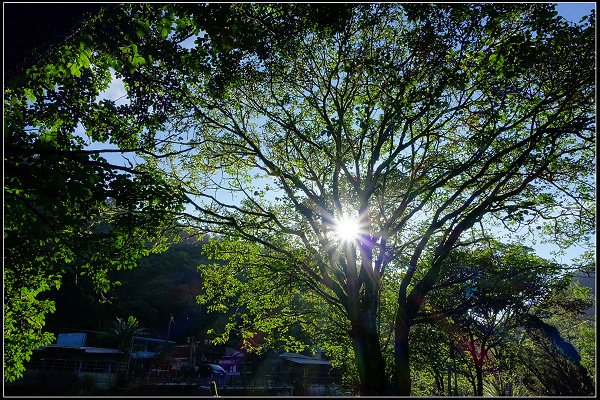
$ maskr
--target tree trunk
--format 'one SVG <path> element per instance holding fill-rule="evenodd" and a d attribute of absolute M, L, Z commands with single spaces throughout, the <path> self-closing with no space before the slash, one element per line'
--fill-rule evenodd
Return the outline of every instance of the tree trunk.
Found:
<path fill-rule="evenodd" d="M 395 326 L 394 351 L 394 360 L 393 395 L 405 396 L 409 396 L 411 391 L 410 365 L 409 362 L 409 333 L 410 325 L 402 309 L 399 309 L 396 315 Z"/>
<path fill-rule="evenodd" d="M 452 374 L 451 367 L 449 364 L 447 368 L 448 370 L 448 396 L 452 396 Z"/>
<path fill-rule="evenodd" d="M 475 366 L 476 371 L 477 387 L 477 391 L 476 395 L 479 396 L 483 396 L 483 365 L 480 366 L 478 365 Z"/>
<path fill-rule="evenodd" d="M 443 395 L 444 393 L 444 389 L 445 387 L 443 378 L 443 374 L 439 374 L 435 372 L 434 371 L 434 376 L 437 392 L 436 390 L 436 394 L 440 394 Z"/>
<path fill-rule="evenodd" d="M 476 381 L 472 376 L 468 378 L 473 390 L 473 395 L 476 396 L 477 396 L 477 388 Z"/>
<path fill-rule="evenodd" d="M 375 324 L 366 326 L 365 327 L 364 320 L 362 322 L 354 323 L 350 335 L 353 343 L 360 382 L 360 395 L 389 395 L 388 384 L 385 373 L 385 362 L 381 350 Z"/>

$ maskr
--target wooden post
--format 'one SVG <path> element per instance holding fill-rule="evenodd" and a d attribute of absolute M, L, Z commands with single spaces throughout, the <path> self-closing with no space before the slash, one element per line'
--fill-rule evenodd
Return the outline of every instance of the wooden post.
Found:
<path fill-rule="evenodd" d="M 219 397 L 217 389 L 216 381 L 212 380 L 214 381 L 211 381 L 210 386 L 211 395 L 213 395 L 215 397 Z"/>

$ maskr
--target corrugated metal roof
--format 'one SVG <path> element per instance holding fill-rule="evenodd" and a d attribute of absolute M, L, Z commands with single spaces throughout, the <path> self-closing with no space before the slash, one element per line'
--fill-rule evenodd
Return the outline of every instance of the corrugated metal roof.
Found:
<path fill-rule="evenodd" d="M 123 352 L 119 350 L 113 348 L 109 348 L 89 347 L 82 347 L 82 349 L 84 349 L 86 353 L 90 353 L 109 354 L 120 354 Z"/>
<path fill-rule="evenodd" d="M 159 357 L 159 353 L 146 351 L 135 351 L 130 354 L 132 354 L 132 358 L 147 359 L 151 359 Z"/>
<path fill-rule="evenodd" d="M 297 358 L 312 359 L 311 357 L 304 355 L 296 353 L 292 353 L 287 352 L 280 354 L 279 357 L 288 358 Z"/>
<path fill-rule="evenodd" d="M 55 344 L 50 345 L 46 346 L 36 349 L 37 350 L 64 351 L 73 352 L 81 352 L 99 354 L 122 354 L 123 352 L 117 349 L 113 348 L 88 347 L 79 347 L 63 346 Z"/>
<path fill-rule="evenodd" d="M 49 349 L 51 351 L 59 351 L 63 350 L 72 351 L 81 351 L 84 349 L 80 347 L 61 346 L 61 345 L 54 344 L 50 344 L 50 345 L 40 347 L 35 350 L 45 350 Z"/>
<path fill-rule="evenodd" d="M 135 336 L 134 339 L 134 341 L 143 342 L 165 343 L 165 339 L 151 338 L 147 337 L 143 337 Z M 173 345 L 177 342 L 174 341 L 169 341 L 166 343 Z"/>
<path fill-rule="evenodd" d="M 288 360 L 295 363 L 307 365 L 328 365 L 332 364 L 329 361 L 306 358 L 289 358 Z"/>
<path fill-rule="evenodd" d="M 312 358 L 308 356 L 296 353 L 283 353 L 278 356 L 288 360 L 295 363 L 309 365 L 332 365 L 329 361 Z"/>

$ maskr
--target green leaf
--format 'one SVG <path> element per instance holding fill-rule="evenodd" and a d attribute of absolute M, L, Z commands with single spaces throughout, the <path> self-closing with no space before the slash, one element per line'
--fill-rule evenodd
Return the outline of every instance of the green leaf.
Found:
<path fill-rule="evenodd" d="M 132 64 L 138 66 L 136 65 L 142 64 L 143 66 L 146 62 L 145 59 L 141 56 L 139 55 L 135 55 L 132 60 Z"/>
<path fill-rule="evenodd" d="M 15 113 L 21 122 L 22 121 L 24 120 L 23 115 L 21 111 L 18 107 L 16 107 L 13 109 Z"/>
<path fill-rule="evenodd" d="M 88 57 L 85 53 L 83 53 L 80 55 L 80 59 L 83 67 L 86 68 L 90 65 L 90 61 Z"/>
<path fill-rule="evenodd" d="M 29 89 L 25 89 L 24 94 L 25 92 L 26 100 L 30 102 L 34 102 L 36 99 L 35 95 L 34 94 L 33 90 L 28 88 Z"/>
<path fill-rule="evenodd" d="M 75 77 L 80 77 L 81 75 L 81 73 L 78 67 L 74 64 L 70 64 L 68 67 L 71 74 L 72 75 L 77 76 Z"/>

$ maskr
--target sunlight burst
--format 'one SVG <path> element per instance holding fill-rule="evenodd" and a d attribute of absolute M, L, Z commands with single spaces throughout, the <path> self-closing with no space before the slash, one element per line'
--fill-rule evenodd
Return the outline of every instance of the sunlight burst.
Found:
<path fill-rule="evenodd" d="M 336 221 L 335 228 L 335 233 L 337 237 L 341 240 L 345 242 L 352 242 L 359 238 L 358 237 L 360 232 L 360 226 L 357 220 L 348 217 L 344 217 Z"/>

